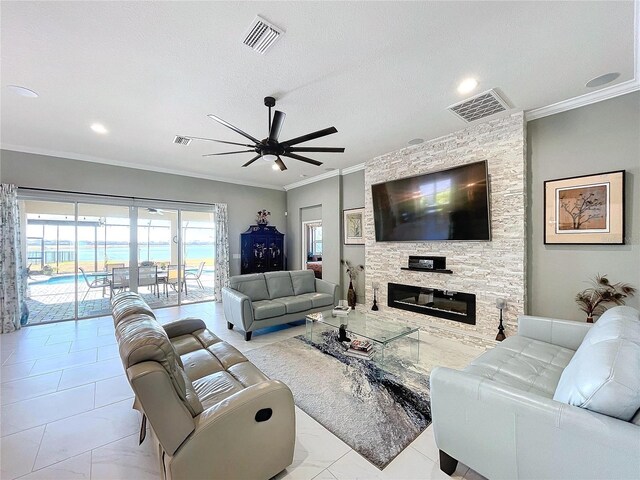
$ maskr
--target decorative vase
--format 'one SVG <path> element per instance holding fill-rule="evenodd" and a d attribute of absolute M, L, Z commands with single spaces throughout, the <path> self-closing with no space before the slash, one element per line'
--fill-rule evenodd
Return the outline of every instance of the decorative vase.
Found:
<path fill-rule="evenodd" d="M 356 305 L 356 293 L 351 280 L 348 288 L 347 297 L 348 305 L 353 309 L 355 309 Z"/>
<path fill-rule="evenodd" d="M 258 225 L 264 226 L 268 225 L 269 221 L 268 219 L 258 219 L 257 222 Z"/>
<path fill-rule="evenodd" d="M 594 321 L 593 316 L 588 316 L 586 321 L 588 322 L 586 323 L 594 323 Z"/>

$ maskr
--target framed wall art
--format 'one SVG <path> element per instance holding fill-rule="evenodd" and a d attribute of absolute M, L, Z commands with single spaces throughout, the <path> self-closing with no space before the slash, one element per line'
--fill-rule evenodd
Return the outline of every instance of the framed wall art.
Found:
<path fill-rule="evenodd" d="M 624 210 L 625 196 L 624 192 L 625 170 L 545 181 L 544 186 L 544 244 L 624 244 Z"/>
<path fill-rule="evenodd" d="M 365 245 L 363 229 L 364 225 L 364 207 L 352 209 L 343 210 L 343 220 L 344 242 L 345 245 Z"/>

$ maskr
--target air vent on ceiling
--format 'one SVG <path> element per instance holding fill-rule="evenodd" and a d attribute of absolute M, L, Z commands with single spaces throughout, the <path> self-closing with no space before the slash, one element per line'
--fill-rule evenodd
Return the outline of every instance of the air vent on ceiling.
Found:
<path fill-rule="evenodd" d="M 258 53 L 263 54 L 279 39 L 284 32 L 280 29 L 259 16 L 256 16 L 245 35 L 243 41 L 243 43 Z"/>
<path fill-rule="evenodd" d="M 472 122 L 506 110 L 511 107 L 497 94 L 499 93 L 492 89 L 448 107 L 449 110 L 466 122 Z"/>
<path fill-rule="evenodd" d="M 173 142 L 175 144 L 183 145 L 188 146 L 190 143 L 192 139 L 187 137 L 176 135 Z"/>

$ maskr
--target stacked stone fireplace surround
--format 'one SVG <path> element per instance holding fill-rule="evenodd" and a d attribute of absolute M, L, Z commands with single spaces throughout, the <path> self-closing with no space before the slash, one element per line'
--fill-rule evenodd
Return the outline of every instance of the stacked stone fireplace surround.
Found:
<path fill-rule="evenodd" d="M 377 300 L 382 315 L 389 315 L 432 332 L 474 345 L 487 346 L 495 343 L 499 314 L 496 304 L 496 298 L 506 298 L 507 306 L 503 313 L 507 335 L 516 334 L 518 315 L 524 313 L 526 302 L 526 174 L 525 124 L 523 112 L 518 112 L 417 145 L 377 157 L 365 163 L 365 226 L 366 298 L 373 298 L 372 283 L 378 282 Z M 491 224 L 491 241 L 376 242 L 372 206 L 371 185 L 388 181 L 437 171 L 483 160 L 488 162 Z M 422 314 L 387 307 L 387 286 L 389 282 L 476 294 L 476 325 L 470 325 Z M 409 255 L 424 255 L 445 256 L 450 274 L 400 270 L 407 265 Z"/>

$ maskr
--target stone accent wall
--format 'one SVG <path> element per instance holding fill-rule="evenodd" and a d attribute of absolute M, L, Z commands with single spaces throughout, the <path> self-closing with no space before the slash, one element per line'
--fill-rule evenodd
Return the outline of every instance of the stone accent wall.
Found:
<path fill-rule="evenodd" d="M 392 314 L 409 322 L 424 326 L 426 331 L 434 327 L 453 337 L 475 338 L 480 345 L 496 337 L 499 313 L 495 305 L 496 298 L 505 297 L 508 303 L 504 316 L 508 336 L 516 331 L 517 315 L 524 313 L 526 302 L 526 174 L 525 125 L 523 112 L 514 114 L 476 125 L 443 137 L 374 158 L 365 163 L 365 228 L 366 296 L 373 299 L 372 282 L 379 282 L 378 305 L 385 314 Z M 371 185 L 382 182 L 441 170 L 483 160 L 488 162 L 492 240 L 488 242 L 459 242 L 443 241 L 421 242 L 376 242 L 372 209 Z M 387 307 L 387 282 L 416 285 L 477 294 L 477 325 L 468 325 L 453 321 Z M 409 255 L 439 255 L 447 257 L 447 268 L 452 270 L 454 274 L 425 273 L 400 270 L 407 265 Z"/>

